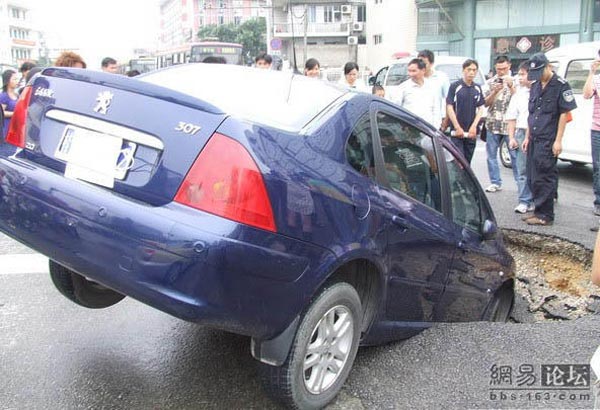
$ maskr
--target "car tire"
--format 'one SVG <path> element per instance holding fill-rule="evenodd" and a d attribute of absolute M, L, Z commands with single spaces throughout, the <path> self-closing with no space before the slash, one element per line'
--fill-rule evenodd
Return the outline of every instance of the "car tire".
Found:
<path fill-rule="evenodd" d="M 105 308 L 113 305 L 122 300 L 126 296 L 95 282 L 87 279 L 83 276 L 51 260 L 49 262 L 49 270 L 52 281 L 61 294 L 78 305 L 93 309 Z"/>
<path fill-rule="evenodd" d="M 512 168 L 512 166 L 509 148 L 507 143 L 506 138 L 503 138 L 500 147 L 500 159 L 503 166 L 507 168 Z"/>
<path fill-rule="evenodd" d="M 572 161 L 571 159 L 570 163 L 575 167 L 585 167 L 583 166 L 587 165 L 587 163 L 578 161 Z"/>
<path fill-rule="evenodd" d="M 260 363 L 260 374 L 267 393 L 276 400 L 291 408 L 306 409 L 320 409 L 334 399 L 344 384 L 353 364 L 359 344 L 362 315 L 362 309 L 360 299 L 355 289 L 347 283 L 340 282 L 324 289 L 308 308 L 301 321 L 289 354 L 283 365 L 278 367 Z M 336 347 L 336 352 L 331 351 Z M 327 325 L 331 320 L 332 324 Z"/>
<path fill-rule="evenodd" d="M 507 322 L 511 314 L 514 303 L 514 290 L 510 287 L 505 286 L 498 290 L 491 301 L 486 314 L 486 320 L 493 322 Z"/>

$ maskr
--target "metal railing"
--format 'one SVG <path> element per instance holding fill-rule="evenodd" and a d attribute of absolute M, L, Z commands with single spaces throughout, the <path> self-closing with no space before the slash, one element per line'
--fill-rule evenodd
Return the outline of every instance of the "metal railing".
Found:
<path fill-rule="evenodd" d="M 442 35 L 451 34 L 455 32 L 455 31 L 450 22 L 446 21 L 426 22 L 420 21 L 418 24 L 418 35 Z"/>
<path fill-rule="evenodd" d="M 338 33 L 346 35 L 352 31 L 352 23 L 341 23 L 309 23 L 306 28 L 307 34 L 318 34 L 325 33 L 329 34 Z M 274 32 L 277 34 L 292 34 L 292 23 L 274 23 Z M 304 24 L 300 23 L 294 23 L 293 28 L 294 34 L 299 35 L 304 33 Z"/>

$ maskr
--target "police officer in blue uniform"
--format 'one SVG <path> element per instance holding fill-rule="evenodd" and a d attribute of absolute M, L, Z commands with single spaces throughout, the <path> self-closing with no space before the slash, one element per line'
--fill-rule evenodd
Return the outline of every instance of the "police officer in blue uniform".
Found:
<path fill-rule="evenodd" d="M 553 72 L 546 57 L 543 53 L 536 53 L 530 58 L 528 79 L 534 82 L 531 88 L 528 110 L 529 111 L 527 135 L 523 143 L 523 151 L 527 153 L 527 180 L 532 192 L 535 206 L 534 214 L 526 216 L 524 220 L 527 224 L 544 226 L 553 224 L 554 218 L 554 201 L 558 180 L 557 158 L 562 150 L 562 138 L 568 118 L 569 112 L 577 107 L 570 84 Z"/>

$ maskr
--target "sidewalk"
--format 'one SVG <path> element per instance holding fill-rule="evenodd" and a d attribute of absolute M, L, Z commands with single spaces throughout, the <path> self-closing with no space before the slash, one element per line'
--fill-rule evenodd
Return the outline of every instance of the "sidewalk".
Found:
<path fill-rule="evenodd" d="M 576 167 L 568 163 L 559 161 L 559 177 L 558 200 L 555 204 L 555 218 L 554 225 L 542 227 L 528 225 L 521 220 L 522 215 L 514 212 L 514 208 L 517 204 L 517 189 L 511 169 L 504 168 L 500 163 L 501 175 L 503 182 L 502 191 L 493 193 L 486 193 L 500 227 L 537 233 L 562 238 L 581 245 L 591 250 L 595 244 L 596 233 L 590 231 L 590 227 L 599 224 L 598 218 L 593 213 L 592 169 L 591 165 Z M 489 184 L 489 180 L 486 162 L 485 144 L 478 141 L 475 155 L 472 162 L 472 167 L 484 190 Z"/>

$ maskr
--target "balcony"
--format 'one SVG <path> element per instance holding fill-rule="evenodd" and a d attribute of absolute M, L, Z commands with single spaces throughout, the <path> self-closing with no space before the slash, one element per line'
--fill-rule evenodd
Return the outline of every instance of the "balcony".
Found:
<path fill-rule="evenodd" d="M 308 37 L 337 37 L 350 35 L 353 23 L 344 22 L 346 23 L 309 23 L 306 27 L 306 33 Z M 274 36 L 285 38 L 288 37 L 292 37 L 292 23 L 275 23 L 273 27 L 274 31 Z M 300 37 L 304 36 L 305 25 L 301 23 L 294 23 L 293 28 L 293 33 L 295 37 Z"/>
<path fill-rule="evenodd" d="M 454 33 L 456 31 L 449 21 L 429 21 L 431 22 L 423 21 L 419 21 L 417 31 L 419 36 L 447 36 Z"/>
<path fill-rule="evenodd" d="M 36 41 L 25 39 L 16 38 L 12 38 L 11 40 L 13 45 L 21 47 L 32 48 L 36 46 L 37 45 Z"/>

